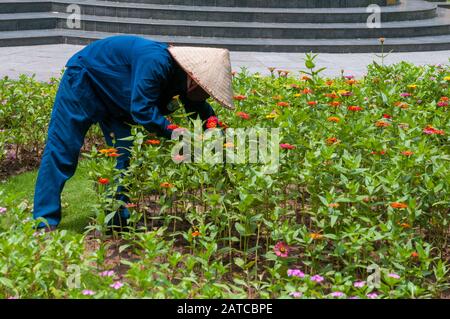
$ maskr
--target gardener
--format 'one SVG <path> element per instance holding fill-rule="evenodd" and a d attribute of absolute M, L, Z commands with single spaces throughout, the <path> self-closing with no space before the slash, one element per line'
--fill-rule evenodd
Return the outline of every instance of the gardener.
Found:
<path fill-rule="evenodd" d="M 38 227 L 53 230 L 61 221 L 61 195 L 65 182 L 74 174 L 85 135 L 91 125 L 98 122 L 102 130 L 107 144 L 118 149 L 117 168 L 124 169 L 128 167 L 130 154 L 128 150 L 132 142 L 120 140 L 131 135 L 130 125 L 140 124 L 147 130 L 162 137 L 170 138 L 172 132 L 168 127 L 171 123 L 163 116 L 174 112 L 173 97 L 178 96 L 187 113 L 192 113 L 191 117 L 199 117 L 204 121 L 215 114 L 213 110 L 206 100 L 211 96 L 224 107 L 233 109 L 231 82 L 231 70 L 229 52 L 225 49 L 182 47 L 176 47 L 134 36 L 115 36 L 94 42 L 73 56 L 68 62 L 57 93 L 49 126 L 47 143 L 43 155 L 36 184 L 34 203 L 34 218 L 44 217 L 49 226 L 42 222 Z M 121 222 L 129 217 L 129 211 L 123 207 L 113 223 Z M 121 199 L 127 201 L 125 194 Z"/>

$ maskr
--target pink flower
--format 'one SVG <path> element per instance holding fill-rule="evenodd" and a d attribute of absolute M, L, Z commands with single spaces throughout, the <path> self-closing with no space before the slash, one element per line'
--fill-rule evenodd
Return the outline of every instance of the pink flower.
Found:
<path fill-rule="evenodd" d="M 349 297 L 349 299 L 359 299 L 359 297 L 357 296 L 351 296 L 353 297 Z"/>
<path fill-rule="evenodd" d="M 409 97 L 412 95 L 410 93 L 404 92 L 405 93 L 401 93 L 400 96 L 403 97 Z"/>
<path fill-rule="evenodd" d="M 313 281 L 319 283 L 323 281 L 325 279 L 321 276 L 319 275 L 315 275 L 310 278 L 312 282 Z"/>
<path fill-rule="evenodd" d="M 378 296 L 378 294 L 374 292 L 372 293 L 367 294 L 367 297 L 371 299 L 376 299 Z"/>
<path fill-rule="evenodd" d="M 10 300 L 14 299 L 18 299 L 18 297 L 16 296 L 10 296 L 6 299 L 12 299 Z"/>
<path fill-rule="evenodd" d="M 283 257 L 284 258 L 288 256 L 289 252 L 289 247 L 283 242 L 279 242 L 274 246 L 274 250 L 275 254 L 279 257 Z"/>
<path fill-rule="evenodd" d="M 346 79 L 350 79 L 349 80 L 354 78 L 354 76 L 352 75 L 348 75 L 344 76 Z"/>
<path fill-rule="evenodd" d="M 361 288 L 365 286 L 365 281 L 357 281 L 353 283 L 353 286 L 357 288 Z"/>
<path fill-rule="evenodd" d="M 0 214 L 2 214 L 6 213 L 7 209 L 8 208 L 3 207 L 0 207 Z"/>
<path fill-rule="evenodd" d="M 121 288 L 124 284 L 122 282 L 118 281 L 117 281 L 110 285 L 111 288 L 116 289 L 116 290 Z"/>
<path fill-rule="evenodd" d="M 178 154 L 172 157 L 173 161 L 175 161 L 177 163 L 181 162 L 185 160 L 185 157 L 182 155 Z"/>
<path fill-rule="evenodd" d="M 295 298 L 298 298 L 302 296 L 302 292 L 291 292 L 290 295 L 291 296 Z"/>
<path fill-rule="evenodd" d="M 444 107 L 448 106 L 448 102 L 443 101 L 439 101 L 437 104 L 438 107 Z"/>
<path fill-rule="evenodd" d="M 250 115 L 244 112 L 237 112 L 236 115 L 243 119 L 248 120 L 250 119 Z"/>
<path fill-rule="evenodd" d="M 83 289 L 82 294 L 87 296 L 91 296 L 95 294 L 95 292 L 91 290 L 86 290 L 88 289 L 84 290 Z"/>
<path fill-rule="evenodd" d="M 113 277 L 115 274 L 116 273 L 112 270 L 108 270 L 110 271 L 104 271 L 99 274 L 99 276 L 104 277 Z"/>
<path fill-rule="evenodd" d="M 334 291 L 336 292 L 332 292 L 331 295 L 331 296 L 336 297 L 340 297 L 344 296 L 344 293 L 340 291 Z"/>
<path fill-rule="evenodd" d="M 287 269 L 289 270 L 287 272 L 288 276 L 292 276 L 300 278 L 303 278 L 305 275 L 301 270 L 297 269 Z"/>
<path fill-rule="evenodd" d="M 398 274 L 394 273 L 390 273 L 389 275 L 388 273 L 388 277 L 396 279 L 400 279 L 400 276 Z"/>

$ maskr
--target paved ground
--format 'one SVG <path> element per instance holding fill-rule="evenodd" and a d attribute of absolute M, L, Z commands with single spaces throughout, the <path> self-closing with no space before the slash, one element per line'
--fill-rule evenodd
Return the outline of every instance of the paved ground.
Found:
<path fill-rule="evenodd" d="M 18 47 L 6 47 L 0 48 L 0 77 L 7 76 L 16 78 L 21 74 L 36 74 L 36 78 L 44 81 L 48 80 L 53 76 L 58 76 L 68 59 L 76 52 L 80 50 L 83 46 L 69 45 L 42 45 L 40 46 Z M 270 53 L 248 52 L 232 52 L 231 55 L 234 71 L 242 67 L 246 67 L 252 72 L 268 73 L 268 67 L 274 67 L 295 72 L 303 69 L 303 54 L 293 53 Z M 374 59 L 379 60 L 374 54 L 319 54 L 317 61 L 318 67 L 326 67 L 324 75 L 332 77 L 340 74 L 343 69 L 346 74 L 351 74 L 360 77 L 365 73 L 366 68 Z M 450 51 L 436 51 L 434 52 L 392 53 L 386 58 L 385 63 L 393 63 L 403 61 L 408 61 L 417 64 L 449 64 Z"/>

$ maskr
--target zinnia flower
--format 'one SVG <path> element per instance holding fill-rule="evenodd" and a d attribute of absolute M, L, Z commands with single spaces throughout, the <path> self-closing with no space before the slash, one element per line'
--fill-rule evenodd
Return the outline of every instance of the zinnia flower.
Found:
<path fill-rule="evenodd" d="M 403 209 L 408 207 L 407 204 L 398 202 L 394 202 L 390 204 L 391 207 L 397 209 Z"/>
<path fill-rule="evenodd" d="M 118 281 L 114 282 L 114 283 L 110 285 L 110 287 L 116 290 L 121 288 L 124 284 L 122 282 Z"/>
<path fill-rule="evenodd" d="M 357 288 L 361 288 L 365 286 L 366 282 L 364 281 L 357 281 L 353 283 L 353 286 Z"/>
<path fill-rule="evenodd" d="M 104 271 L 100 273 L 99 272 L 99 276 L 104 277 L 112 277 L 116 274 L 115 273 L 113 270 L 108 270 Z"/>
<path fill-rule="evenodd" d="M 372 293 L 367 294 L 367 297 L 371 299 L 376 299 L 378 296 L 378 294 L 374 292 Z"/>
<path fill-rule="evenodd" d="M 354 112 L 358 111 L 362 111 L 363 109 L 362 107 L 358 106 L 349 106 L 348 109 L 350 111 L 354 111 Z"/>
<path fill-rule="evenodd" d="M 171 130 L 175 130 L 175 129 L 179 128 L 179 126 L 175 124 L 171 124 L 167 126 L 167 129 Z"/>
<path fill-rule="evenodd" d="M 390 119 L 392 118 L 392 116 L 388 114 L 383 114 L 383 118 Z"/>
<path fill-rule="evenodd" d="M 331 295 L 331 296 L 336 297 L 340 297 L 344 296 L 344 293 L 340 291 L 334 291 L 336 292 L 332 292 Z"/>
<path fill-rule="evenodd" d="M 336 123 L 340 122 L 340 119 L 338 117 L 330 116 L 332 117 L 328 117 L 327 120 L 327 121 Z"/>
<path fill-rule="evenodd" d="M 164 182 L 159 185 L 163 188 L 172 188 L 174 185 L 168 182 Z"/>
<path fill-rule="evenodd" d="M 7 209 L 8 208 L 3 207 L 0 207 L 0 214 L 2 214 L 6 213 Z"/>
<path fill-rule="evenodd" d="M 278 102 L 277 105 L 281 107 L 288 107 L 289 105 L 289 103 L 287 102 Z"/>
<path fill-rule="evenodd" d="M 248 120 L 250 119 L 250 115 L 244 112 L 237 112 L 236 115 L 243 119 Z"/>
<path fill-rule="evenodd" d="M 244 95 L 237 95 L 233 97 L 235 99 L 233 100 L 241 101 L 246 99 L 248 98 Z"/>
<path fill-rule="evenodd" d="M 110 153 L 106 155 L 109 157 L 118 157 L 122 155 L 118 153 L 117 153 Z"/>
<path fill-rule="evenodd" d="M 291 292 L 290 295 L 291 296 L 295 298 L 298 298 L 302 296 L 302 292 Z"/>
<path fill-rule="evenodd" d="M 91 290 L 83 290 L 82 293 L 83 295 L 90 296 L 95 294 L 95 292 Z"/>
<path fill-rule="evenodd" d="M 326 143 L 329 145 L 335 144 L 339 143 L 339 140 L 335 137 L 329 137 L 331 138 L 327 138 Z"/>
<path fill-rule="evenodd" d="M 110 180 L 107 178 L 99 178 L 98 181 L 100 184 L 105 185 L 110 183 Z"/>
<path fill-rule="evenodd" d="M 312 233 L 308 236 L 314 240 L 318 239 L 322 239 L 323 237 L 323 235 L 319 233 Z"/>
<path fill-rule="evenodd" d="M 286 149 L 291 150 L 296 148 L 295 146 L 287 143 L 282 143 L 281 145 L 280 143 L 280 147 L 283 149 Z"/>
<path fill-rule="evenodd" d="M 400 279 L 400 276 L 398 274 L 394 273 L 390 273 L 389 272 L 388 277 L 395 279 Z"/>
<path fill-rule="evenodd" d="M 437 104 L 438 107 L 444 107 L 448 106 L 448 102 L 444 101 L 439 101 Z"/>
<path fill-rule="evenodd" d="M 402 151 L 401 154 L 405 156 L 409 156 L 408 157 L 414 154 L 412 151 Z"/>
<path fill-rule="evenodd" d="M 206 127 L 209 129 L 216 128 L 218 124 L 218 118 L 216 116 L 212 116 L 207 119 Z"/>
<path fill-rule="evenodd" d="M 404 92 L 399 95 L 402 97 L 409 97 L 412 95 L 410 93 Z"/>
<path fill-rule="evenodd" d="M 102 154 L 107 154 L 114 153 L 118 152 L 118 150 L 114 148 L 110 148 L 106 149 L 102 149 L 98 151 Z"/>
<path fill-rule="evenodd" d="M 288 256 L 289 252 L 289 247 L 283 242 L 279 242 L 274 246 L 274 250 L 275 254 L 279 257 L 283 257 L 284 258 Z"/>
<path fill-rule="evenodd" d="M 288 269 L 287 274 L 290 278 L 292 276 L 300 278 L 304 278 L 305 276 L 305 275 L 301 270 L 297 269 Z"/>
<path fill-rule="evenodd" d="M 194 232 L 193 231 L 191 235 L 193 236 L 191 237 L 197 237 L 201 235 L 199 231 L 195 231 Z"/>
<path fill-rule="evenodd" d="M 154 139 L 150 139 L 145 142 L 145 143 L 149 145 L 159 145 L 161 142 L 158 140 Z"/>
<path fill-rule="evenodd" d="M 423 129 L 423 133 L 424 133 L 428 135 L 436 134 L 439 135 L 444 135 L 445 133 L 443 130 L 439 130 L 429 125 Z"/>
<path fill-rule="evenodd" d="M 416 252 L 412 252 L 411 254 L 411 258 L 418 258 L 419 256 L 420 255 Z"/>
<path fill-rule="evenodd" d="M 318 102 L 316 101 L 308 101 L 307 104 L 311 106 L 314 106 L 318 104 Z"/>
<path fill-rule="evenodd" d="M 328 104 L 333 107 L 337 107 L 341 104 L 340 103 L 339 101 L 331 101 L 333 102 L 329 102 Z"/>
<path fill-rule="evenodd" d="M 383 121 L 377 121 L 375 124 L 376 127 L 387 127 L 391 125 L 390 123 Z"/>
<path fill-rule="evenodd" d="M 341 205 L 338 203 L 331 203 L 327 205 L 329 206 L 327 207 L 333 208 L 337 208 Z"/>
<path fill-rule="evenodd" d="M 310 278 L 312 282 L 313 281 L 319 283 L 323 281 L 325 279 L 321 276 L 319 275 L 315 275 Z"/>

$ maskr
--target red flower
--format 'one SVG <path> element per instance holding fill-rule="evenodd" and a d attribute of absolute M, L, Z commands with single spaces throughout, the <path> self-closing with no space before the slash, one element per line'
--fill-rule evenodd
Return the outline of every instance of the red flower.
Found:
<path fill-rule="evenodd" d="M 408 207 L 407 204 L 404 203 L 394 202 L 390 204 L 391 207 L 397 209 L 404 209 Z"/>
<path fill-rule="evenodd" d="M 160 141 L 158 140 L 150 139 L 145 142 L 145 143 L 149 145 L 159 145 L 160 143 Z"/>
<path fill-rule="evenodd" d="M 402 151 L 401 154 L 405 156 L 409 156 L 408 157 L 414 154 L 412 151 Z"/>
<path fill-rule="evenodd" d="M 137 204 L 133 203 L 130 203 L 126 204 L 126 207 L 129 208 L 134 208 L 138 206 Z"/>
<path fill-rule="evenodd" d="M 418 258 L 419 256 L 420 255 L 416 252 L 412 252 L 411 254 L 411 258 Z"/>
<path fill-rule="evenodd" d="M 248 120 L 250 119 L 250 115 L 244 112 L 237 112 L 236 115 L 243 119 Z"/>
<path fill-rule="evenodd" d="M 281 107 L 288 107 L 289 105 L 289 103 L 287 102 L 278 102 L 277 105 Z"/>
<path fill-rule="evenodd" d="M 375 124 L 376 127 L 387 127 L 391 125 L 390 123 L 383 121 L 377 121 Z"/>
<path fill-rule="evenodd" d="M 105 185 L 110 183 L 110 180 L 107 178 L 99 178 L 98 181 L 100 184 Z"/>
<path fill-rule="evenodd" d="M 216 116 L 213 116 L 209 117 L 207 121 L 206 126 L 209 129 L 216 128 L 219 123 L 218 122 L 218 118 Z"/>
<path fill-rule="evenodd" d="M 390 119 L 392 118 L 392 116 L 388 114 L 383 114 L 383 118 Z"/>
<path fill-rule="evenodd" d="M 112 153 L 108 153 L 107 156 L 112 157 L 118 157 L 122 154 L 114 153 L 116 152 Z"/>
<path fill-rule="evenodd" d="M 349 106 L 348 109 L 350 111 L 362 111 L 363 109 L 362 107 L 358 106 Z"/>
<path fill-rule="evenodd" d="M 282 143 L 281 145 L 280 143 L 280 147 L 283 149 L 287 149 L 291 150 L 296 148 L 295 146 L 287 143 Z"/>
<path fill-rule="evenodd" d="M 233 97 L 235 99 L 233 100 L 241 101 L 246 99 L 248 98 L 244 95 L 237 95 Z"/>
<path fill-rule="evenodd" d="M 308 101 L 307 104 L 311 106 L 314 106 L 318 104 L 318 102 L 316 101 Z"/>
<path fill-rule="evenodd" d="M 179 126 L 175 124 L 171 124 L 167 126 L 167 129 L 171 130 L 175 130 L 175 129 L 179 128 Z"/>
<path fill-rule="evenodd" d="M 440 135 L 444 135 L 446 133 L 442 130 L 438 130 L 429 125 L 427 126 L 423 129 L 423 133 L 424 133 L 428 135 L 436 134 Z"/>

